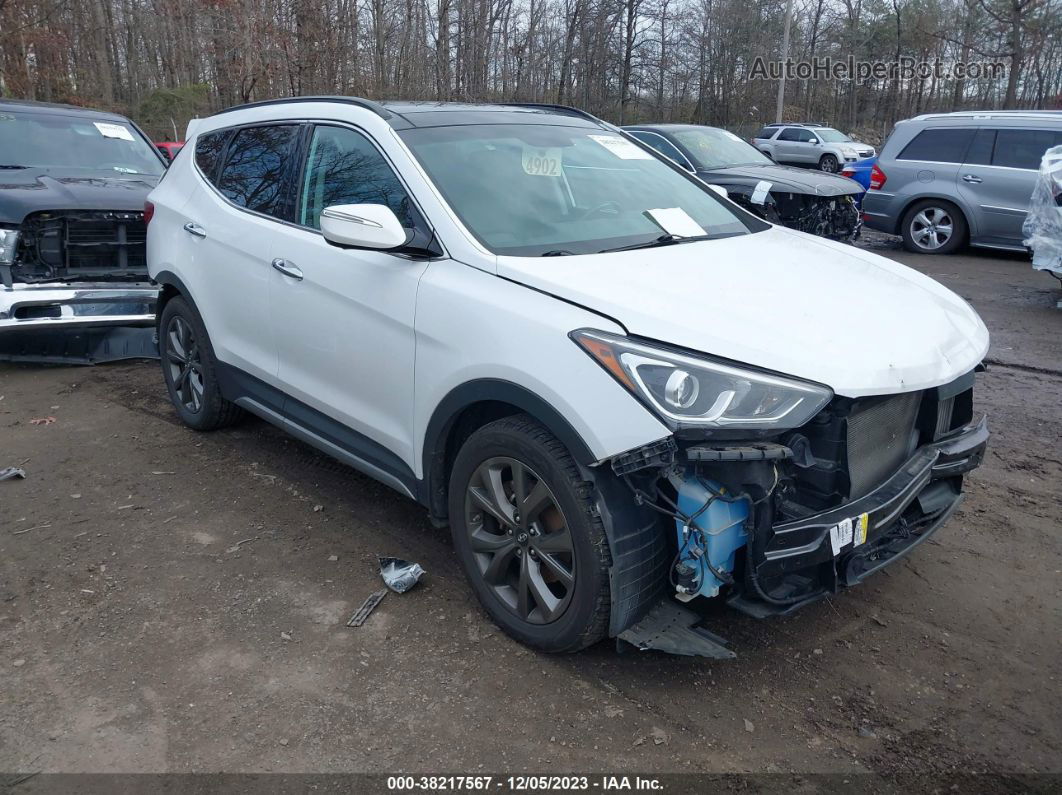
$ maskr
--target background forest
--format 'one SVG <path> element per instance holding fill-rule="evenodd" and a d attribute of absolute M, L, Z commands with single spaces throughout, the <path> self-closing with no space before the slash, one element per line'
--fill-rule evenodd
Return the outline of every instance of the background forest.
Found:
<path fill-rule="evenodd" d="M 755 58 L 778 59 L 782 45 L 786 0 L 0 0 L 0 95 L 108 108 L 130 115 L 158 139 L 180 137 L 189 118 L 245 101 L 289 95 L 348 94 L 379 98 L 546 102 L 576 105 L 615 122 L 688 121 L 717 125 L 748 135 L 773 116 L 777 81 L 748 79 Z M 956 80 L 935 78 L 787 81 L 785 118 L 822 120 L 875 142 L 898 120 L 924 111 L 972 108 L 1062 108 L 1062 0 L 794 0 L 790 57 L 799 61 L 824 56 L 893 62 L 902 57 L 945 63 L 1003 61 L 1008 69 L 1003 79 Z"/>

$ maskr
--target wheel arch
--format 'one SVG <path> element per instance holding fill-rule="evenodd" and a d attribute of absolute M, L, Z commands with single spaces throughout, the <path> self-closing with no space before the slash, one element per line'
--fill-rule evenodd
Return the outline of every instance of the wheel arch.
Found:
<path fill-rule="evenodd" d="M 463 440 L 478 428 L 497 419 L 517 413 L 526 413 L 544 426 L 566 446 L 587 481 L 593 484 L 595 510 L 603 523 L 612 559 L 610 574 L 611 602 L 608 635 L 616 636 L 643 617 L 665 594 L 671 557 L 667 533 L 659 515 L 635 501 L 633 492 L 613 472 L 610 466 L 594 466 L 594 454 L 572 425 L 548 402 L 530 390 L 515 383 L 493 379 L 481 379 L 462 384 L 451 391 L 434 411 L 425 433 L 420 501 L 428 507 L 432 522 L 446 524 L 450 466 Z"/>
<path fill-rule="evenodd" d="M 167 270 L 159 272 L 153 279 L 160 286 L 160 292 L 156 307 L 156 328 L 157 328 L 166 304 L 175 297 L 181 296 L 192 303 L 194 308 L 195 303 L 189 291 L 181 279 L 175 274 Z"/>
<path fill-rule="evenodd" d="M 565 445 L 577 463 L 584 467 L 594 462 L 594 455 L 587 444 L 567 419 L 543 398 L 523 386 L 499 379 L 478 379 L 460 385 L 449 392 L 436 407 L 426 428 L 422 452 L 423 475 L 422 500 L 427 506 L 434 521 L 442 524 L 447 518 L 447 496 L 450 466 L 463 440 L 485 424 L 512 414 L 526 413 L 544 426 Z"/>

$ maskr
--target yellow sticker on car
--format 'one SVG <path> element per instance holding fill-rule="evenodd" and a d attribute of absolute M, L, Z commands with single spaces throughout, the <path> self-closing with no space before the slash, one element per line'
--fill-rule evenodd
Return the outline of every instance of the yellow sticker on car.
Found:
<path fill-rule="evenodd" d="M 853 546 L 858 546 L 866 542 L 869 523 L 869 513 L 862 513 L 857 518 L 855 522 Z"/>

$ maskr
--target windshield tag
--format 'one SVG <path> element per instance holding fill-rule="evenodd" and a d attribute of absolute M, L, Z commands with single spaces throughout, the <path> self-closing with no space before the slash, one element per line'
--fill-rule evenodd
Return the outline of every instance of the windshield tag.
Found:
<path fill-rule="evenodd" d="M 562 158 L 562 151 L 561 147 L 549 148 L 543 148 L 524 146 L 522 154 L 522 166 L 525 173 L 534 176 L 545 176 L 556 177 L 561 176 Z"/>
<path fill-rule="evenodd" d="M 103 137 L 134 141 L 132 134 L 123 125 L 98 122 L 94 122 L 94 125 Z"/>
<path fill-rule="evenodd" d="M 665 233 L 679 237 L 691 237 L 705 235 L 706 231 L 683 209 L 679 207 L 674 208 L 652 209 L 646 211 L 646 215 L 663 229 Z"/>
<path fill-rule="evenodd" d="M 589 135 L 589 137 L 621 159 L 630 160 L 653 160 L 653 155 L 637 146 L 627 139 L 613 135 Z"/>
<path fill-rule="evenodd" d="M 754 204 L 764 204 L 771 187 L 772 187 L 772 183 L 767 181 L 758 181 L 750 198 L 750 201 Z"/>

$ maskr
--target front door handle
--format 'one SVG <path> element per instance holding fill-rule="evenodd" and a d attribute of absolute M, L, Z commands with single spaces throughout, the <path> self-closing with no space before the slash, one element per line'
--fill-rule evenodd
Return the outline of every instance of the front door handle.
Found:
<path fill-rule="evenodd" d="M 281 258 L 272 259 L 272 267 L 286 276 L 300 282 L 303 278 L 303 272 L 295 265 Z"/>
<path fill-rule="evenodd" d="M 184 225 L 184 230 L 190 234 L 197 237 L 202 238 L 206 238 L 206 233 L 204 229 L 195 223 L 189 222 Z"/>
<path fill-rule="evenodd" d="M 963 181 L 974 184 L 983 182 L 982 178 L 971 174 L 967 174 L 962 176 Z"/>

